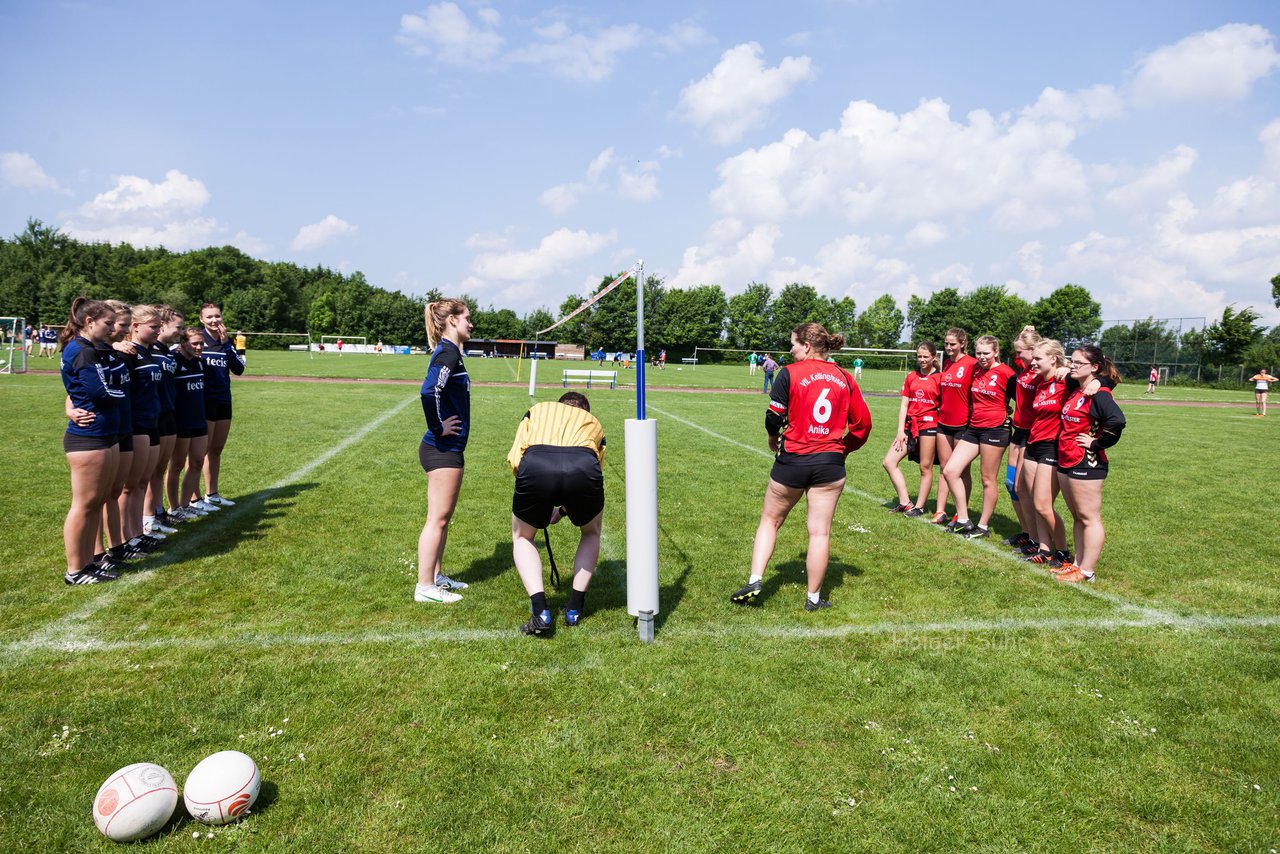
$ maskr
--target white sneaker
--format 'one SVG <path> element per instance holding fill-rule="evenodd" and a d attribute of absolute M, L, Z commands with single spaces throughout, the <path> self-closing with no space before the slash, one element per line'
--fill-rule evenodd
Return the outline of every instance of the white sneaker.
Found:
<path fill-rule="evenodd" d="M 443 574 L 440 574 L 435 577 L 435 585 L 444 590 L 464 590 L 468 588 L 469 584 L 465 582 L 454 580 Z"/>
<path fill-rule="evenodd" d="M 144 534 L 157 540 L 162 540 L 166 539 L 166 535 L 158 529 L 153 526 L 155 525 L 144 525 Z"/>
<path fill-rule="evenodd" d="M 176 533 L 178 529 L 172 527 L 160 522 L 154 522 L 152 525 L 152 529 L 161 533 L 168 534 Z"/>
<path fill-rule="evenodd" d="M 200 518 L 209 515 L 208 512 L 200 507 L 201 502 L 196 502 L 181 508 L 182 512 L 189 518 Z"/>
<path fill-rule="evenodd" d="M 205 496 L 204 501 L 211 504 L 226 507 L 235 506 L 235 502 L 223 497 L 219 493 L 214 493 Z"/>
<path fill-rule="evenodd" d="M 415 602 L 450 603 L 456 602 L 462 599 L 460 595 L 441 588 L 436 585 L 430 585 L 416 584 L 414 598 Z"/>
<path fill-rule="evenodd" d="M 213 512 L 217 512 L 221 509 L 217 505 L 205 500 L 198 500 L 191 505 L 191 506 L 203 511 L 207 514 Z"/>

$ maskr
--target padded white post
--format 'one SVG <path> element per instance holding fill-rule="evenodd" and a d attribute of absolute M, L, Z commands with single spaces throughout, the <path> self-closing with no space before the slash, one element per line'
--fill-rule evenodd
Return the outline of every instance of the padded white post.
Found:
<path fill-rule="evenodd" d="M 640 420 L 626 419 L 624 440 L 625 466 L 627 590 L 627 610 L 632 617 L 639 617 L 642 611 L 651 611 L 656 615 L 659 611 L 657 486 L 657 422 L 653 419 Z"/>

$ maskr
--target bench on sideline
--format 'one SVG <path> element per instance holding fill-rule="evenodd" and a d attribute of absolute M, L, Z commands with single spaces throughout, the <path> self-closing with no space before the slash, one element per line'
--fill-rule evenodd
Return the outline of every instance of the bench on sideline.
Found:
<path fill-rule="evenodd" d="M 588 388 L 593 388 L 593 383 L 608 381 L 610 389 L 616 389 L 617 371 L 567 369 L 563 371 L 562 386 L 567 388 L 570 382 L 585 382 Z"/>

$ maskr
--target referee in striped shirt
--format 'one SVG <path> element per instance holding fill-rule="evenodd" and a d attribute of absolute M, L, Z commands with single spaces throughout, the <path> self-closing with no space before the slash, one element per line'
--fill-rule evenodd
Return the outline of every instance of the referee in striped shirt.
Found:
<path fill-rule="evenodd" d="M 570 598 L 563 614 L 566 626 L 576 626 L 582 617 L 585 593 L 595 570 L 599 554 L 604 494 L 602 469 L 605 451 L 605 436 L 600 422 L 590 413 L 590 403 L 584 394 L 569 391 L 557 401 L 536 404 L 527 411 L 519 424 L 508 459 L 516 478 L 512 506 L 513 560 L 531 601 L 531 619 L 520 628 L 525 635 L 548 635 L 554 630 L 554 619 L 548 607 L 544 588 L 541 559 L 534 541 L 535 534 L 566 515 L 580 530 L 580 539 L 574 562 Z"/>

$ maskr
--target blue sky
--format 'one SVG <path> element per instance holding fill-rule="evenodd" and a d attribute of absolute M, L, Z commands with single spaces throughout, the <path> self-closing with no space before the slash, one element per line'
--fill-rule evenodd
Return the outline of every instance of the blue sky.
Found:
<path fill-rule="evenodd" d="M 10 2 L 0 17 L 0 234 L 18 233 L 32 215 L 83 239 L 188 248 L 231 243 L 258 257 L 362 272 L 375 284 L 418 294 L 432 287 L 521 311 L 558 304 L 638 260 L 674 287 L 716 282 L 732 295 L 751 282 L 805 282 L 864 307 L 884 292 L 900 301 L 944 287 L 1002 283 L 1031 301 L 1070 281 L 1088 286 L 1109 319 L 1218 315 L 1226 304 L 1253 305 L 1274 325 L 1269 279 L 1280 272 L 1280 9 L 1274 2 L 1025 4 L 827 0 L 780 3 L 332 3 Z"/>

